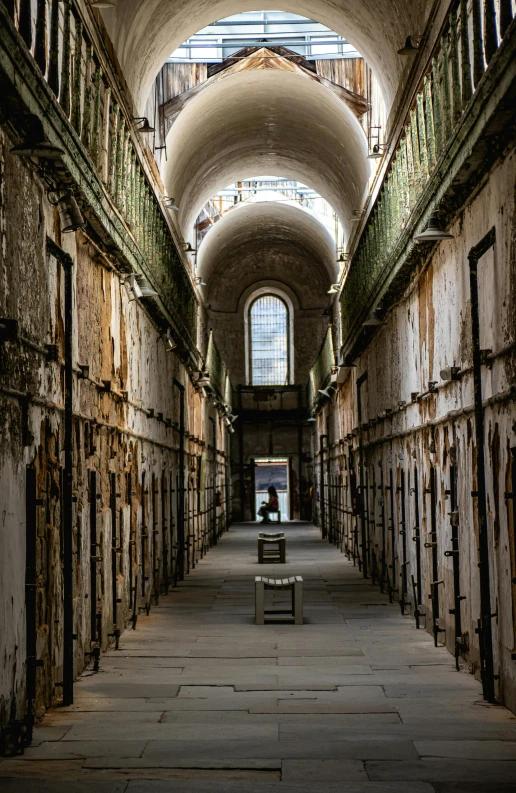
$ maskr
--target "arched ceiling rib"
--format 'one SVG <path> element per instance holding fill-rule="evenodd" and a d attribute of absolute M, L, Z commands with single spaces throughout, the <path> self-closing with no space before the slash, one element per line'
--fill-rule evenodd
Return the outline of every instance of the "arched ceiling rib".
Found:
<path fill-rule="evenodd" d="M 317 308 L 328 304 L 328 287 L 335 279 L 337 271 L 334 242 L 324 227 L 308 212 L 301 208 L 274 202 L 265 202 L 256 204 L 244 204 L 227 213 L 208 233 L 200 246 L 198 254 L 198 271 L 206 283 L 203 292 L 205 300 L 217 311 L 236 311 L 240 296 L 253 284 L 268 281 L 285 284 L 295 291 L 302 308 Z"/>
<path fill-rule="evenodd" d="M 309 17 L 327 26 L 348 39 L 364 57 L 375 73 L 382 87 L 387 108 L 391 105 L 407 62 L 395 54 L 408 34 L 421 33 L 431 7 L 430 0 L 283 0 L 280 9 L 276 0 L 266 0 L 258 4 L 254 0 L 158 0 L 122 0 L 115 9 L 102 13 L 128 85 L 141 112 L 144 106 L 155 76 L 171 52 L 192 35 L 214 21 L 236 13 L 260 10 L 281 10 Z"/>
<path fill-rule="evenodd" d="M 212 85 L 193 99 L 179 115 L 167 138 L 167 160 L 162 177 L 169 196 L 173 196 L 180 209 L 178 221 L 184 237 L 188 238 L 199 211 L 212 196 L 232 182 L 263 174 L 274 174 L 297 180 L 312 187 L 334 207 L 346 230 L 353 209 L 360 207 L 367 184 L 369 167 L 365 134 L 352 110 L 330 90 L 304 76 L 282 71 L 258 71 L 232 75 Z"/>

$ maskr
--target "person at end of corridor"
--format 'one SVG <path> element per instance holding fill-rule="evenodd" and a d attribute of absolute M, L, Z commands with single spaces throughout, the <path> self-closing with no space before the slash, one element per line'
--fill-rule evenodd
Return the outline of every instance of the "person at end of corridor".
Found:
<path fill-rule="evenodd" d="M 278 497 L 277 492 L 274 486 L 268 486 L 269 502 L 262 502 L 262 505 L 257 513 L 262 517 L 262 523 L 269 523 L 269 518 L 268 516 L 270 512 L 278 512 Z"/>

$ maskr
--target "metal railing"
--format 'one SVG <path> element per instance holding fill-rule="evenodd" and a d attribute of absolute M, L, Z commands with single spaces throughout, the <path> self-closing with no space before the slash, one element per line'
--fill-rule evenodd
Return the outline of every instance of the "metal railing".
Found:
<path fill-rule="evenodd" d="M 329 326 L 322 345 L 315 362 L 310 371 L 308 386 L 308 404 L 312 406 L 317 397 L 318 390 L 324 386 L 330 374 L 332 368 L 335 364 L 335 357 L 333 343 L 332 326 Z"/>
<path fill-rule="evenodd" d="M 480 83 L 493 57 L 503 42 L 513 20 L 512 0 L 499 0 L 497 14 L 494 0 L 473 0 L 468 11 L 468 0 L 461 0 L 453 5 L 436 48 L 413 101 L 382 186 L 355 250 L 341 297 L 342 335 L 343 340 L 351 333 L 397 246 L 403 231 L 434 172 L 443 161 L 461 123 L 467 115 Z"/>
<path fill-rule="evenodd" d="M 66 116 L 92 167 L 99 177 L 111 202 L 112 208 L 117 210 L 124 222 L 125 228 L 137 245 L 146 264 L 146 272 L 161 290 L 162 296 L 187 334 L 191 345 L 195 345 L 196 335 L 197 300 L 189 275 L 179 254 L 156 191 L 146 172 L 140 147 L 135 143 L 134 121 L 120 89 L 110 72 L 108 62 L 95 42 L 89 23 L 78 4 L 69 0 L 3 0 L 3 4 L 34 61 Z"/>

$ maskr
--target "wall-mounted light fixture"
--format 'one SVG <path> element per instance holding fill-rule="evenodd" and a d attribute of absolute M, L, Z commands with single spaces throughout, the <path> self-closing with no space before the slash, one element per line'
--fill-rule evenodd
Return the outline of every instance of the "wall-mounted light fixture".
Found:
<path fill-rule="evenodd" d="M 382 326 L 385 322 L 380 318 L 376 312 L 374 312 L 362 323 L 362 327 L 370 328 Z"/>
<path fill-rule="evenodd" d="M 197 250 L 193 248 L 190 242 L 187 242 L 183 241 L 182 243 L 184 252 L 187 253 L 197 253 Z"/>
<path fill-rule="evenodd" d="M 178 207 L 175 203 L 175 199 L 167 196 L 162 197 L 162 203 L 165 208 L 168 209 L 175 211 L 179 211 Z"/>
<path fill-rule="evenodd" d="M 137 281 L 136 280 L 136 275 L 133 273 L 126 276 L 123 282 L 123 286 L 124 285 L 128 294 L 129 300 L 130 302 L 141 297 L 141 291 Z"/>
<path fill-rule="evenodd" d="M 147 117 L 133 117 L 132 120 L 135 124 L 142 124 L 136 127 L 136 131 L 142 134 L 150 134 L 155 132 L 155 128 L 151 126 Z"/>
<path fill-rule="evenodd" d="M 167 328 L 165 336 L 163 338 L 166 352 L 172 351 L 177 348 L 177 344 L 172 336 L 171 329 Z"/>
<path fill-rule="evenodd" d="M 202 287 L 207 286 L 207 285 L 202 278 L 202 277 L 198 276 L 200 277 L 195 277 L 194 281 L 197 286 Z"/>
<path fill-rule="evenodd" d="M 415 54 L 420 48 L 421 43 L 423 36 L 419 35 L 412 34 L 407 37 L 403 46 L 397 52 L 398 55 L 406 56 L 410 56 Z"/>
<path fill-rule="evenodd" d="M 22 143 L 10 149 L 10 153 L 19 156 L 31 157 L 37 159 L 44 159 L 55 160 L 61 158 L 65 153 L 63 149 L 53 144 L 46 138 L 40 118 L 32 113 L 27 116 L 27 133 Z"/>
<path fill-rule="evenodd" d="M 71 190 L 67 189 L 64 193 L 56 202 L 60 218 L 61 232 L 66 233 L 74 232 L 77 230 L 86 226 L 86 222 L 84 219 Z"/>
<path fill-rule="evenodd" d="M 333 386 L 329 386 L 326 388 L 322 389 L 318 389 L 318 394 L 320 394 L 326 398 L 331 399 L 331 398 L 336 391 L 336 390 Z"/>
<path fill-rule="evenodd" d="M 377 143 L 373 145 L 372 150 L 368 155 L 366 159 L 370 160 L 375 159 L 381 159 L 384 155 L 384 151 L 381 150 L 388 147 L 384 144 Z"/>
<path fill-rule="evenodd" d="M 438 241 L 446 239 L 453 239 L 453 235 L 445 231 L 442 226 L 438 212 L 433 212 L 430 217 L 427 226 L 424 231 L 414 236 L 414 241 L 420 243 L 430 241 Z"/>
<path fill-rule="evenodd" d="M 361 219 L 363 215 L 365 210 L 363 209 L 353 209 L 352 212 L 351 216 L 349 219 L 350 222 L 359 222 Z"/>
<path fill-rule="evenodd" d="M 340 288 L 340 284 L 336 283 L 338 284 L 332 284 L 330 288 L 327 293 L 330 294 L 335 294 L 339 292 Z"/>
<path fill-rule="evenodd" d="M 153 298 L 158 296 L 158 292 L 151 287 L 147 278 L 143 275 L 139 274 L 135 276 L 141 293 L 140 298 Z"/>

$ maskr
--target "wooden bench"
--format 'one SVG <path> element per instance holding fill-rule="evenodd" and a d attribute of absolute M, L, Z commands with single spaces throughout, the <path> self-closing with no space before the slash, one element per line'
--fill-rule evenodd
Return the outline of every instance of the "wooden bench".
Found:
<path fill-rule="evenodd" d="M 295 576 L 283 579 L 269 578 L 261 576 L 255 576 L 255 621 L 257 625 L 262 625 L 267 621 L 273 620 L 292 621 L 297 625 L 303 625 L 303 580 L 301 576 Z M 270 610 L 265 610 L 265 590 L 286 590 L 291 589 L 292 605 L 291 610 L 274 609 Z"/>
<path fill-rule="evenodd" d="M 286 557 L 286 549 L 285 536 L 283 532 L 273 533 L 260 532 L 258 536 L 258 562 L 263 563 L 266 561 L 271 561 L 285 563 Z"/>

